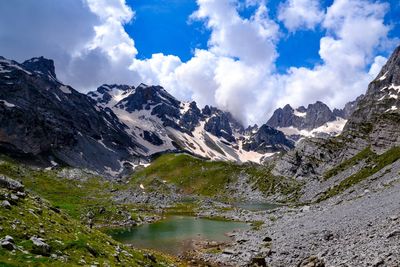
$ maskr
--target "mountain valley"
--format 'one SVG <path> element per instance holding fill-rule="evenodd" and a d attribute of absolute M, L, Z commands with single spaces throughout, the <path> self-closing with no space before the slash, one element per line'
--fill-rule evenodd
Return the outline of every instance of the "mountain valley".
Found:
<path fill-rule="evenodd" d="M 22 63 L 0 57 L 0 135 L 1 235 L 0 264 L 6 266 L 73 266 L 77 265 L 100 266 L 391 266 L 400 266 L 400 51 L 398 47 L 364 94 L 341 109 L 332 110 L 321 101 L 293 109 L 289 104 L 277 110 L 265 124 L 245 127 L 229 113 L 212 106 L 197 107 L 196 102 L 181 102 L 160 86 L 101 85 L 97 90 L 83 94 L 57 80 L 53 61 L 42 57 L 30 59 Z M 171 215 L 181 215 L 227 221 L 247 222 L 250 228 L 231 232 L 231 242 L 216 243 L 209 240 L 197 240 L 181 255 L 170 255 L 150 249 L 138 249 L 114 240 L 106 232 L 111 229 L 131 229 L 159 221 Z M 239 207 L 237 203 L 263 203 L 274 204 L 267 209 L 253 210 Z"/>

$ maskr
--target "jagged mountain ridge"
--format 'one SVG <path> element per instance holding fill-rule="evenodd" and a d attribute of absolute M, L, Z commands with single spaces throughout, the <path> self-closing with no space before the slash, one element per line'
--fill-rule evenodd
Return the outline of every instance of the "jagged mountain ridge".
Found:
<path fill-rule="evenodd" d="M 263 132 L 264 140 L 252 138 L 258 132 L 246 132 L 243 126 L 228 112 L 222 111 L 214 107 L 206 106 L 200 110 L 195 102 L 182 102 L 176 99 L 160 86 L 149 86 L 142 84 L 135 88 L 122 85 L 103 85 L 95 91 L 87 93 L 103 108 L 110 108 L 129 128 L 128 132 L 133 136 L 144 146 L 149 148 L 147 156 L 157 153 L 168 151 L 185 151 L 206 158 L 217 160 L 231 160 L 243 162 L 250 161 L 259 162 L 265 156 L 278 151 L 285 151 L 293 148 L 293 143 L 285 138 L 281 133 L 276 131 Z"/>

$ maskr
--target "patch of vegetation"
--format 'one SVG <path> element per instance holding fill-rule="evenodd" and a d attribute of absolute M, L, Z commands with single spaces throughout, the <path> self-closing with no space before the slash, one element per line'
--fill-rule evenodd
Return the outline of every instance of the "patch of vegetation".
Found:
<path fill-rule="evenodd" d="M 178 203 L 174 206 L 166 209 L 165 212 L 166 214 L 171 215 L 183 215 L 194 216 L 198 207 L 199 206 L 195 203 L 182 202 Z"/>
<path fill-rule="evenodd" d="M 251 226 L 253 230 L 259 230 L 264 223 L 263 221 L 255 221 L 251 223 Z"/>
<path fill-rule="evenodd" d="M 349 188 L 357 184 L 376 173 L 381 170 L 385 167 L 391 164 L 400 159 L 400 147 L 394 147 L 381 155 L 369 156 L 368 159 L 368 166 L 362 169 L 358 172 L 352 175 L 341 182 L 337 185 L 331 188 L 322 195 L 317 201 L 318 202 L 322 201 L 339 194 L 343 192 Z"/>
<path fill-rule="evenodd" d="M 273 167 L 267 166 L 255 166 L 252 164 L 246 164 L 243 171 L 248 174 L 252 183 L 253 183 L 254 189 L 258 188 L 265 196 L 272 195 L 278 193 L 280 193 L 287 196 L 286 202 L 291 202 L 296 201 L 300 195 L 301 183 L 293 179 L 289 179 L 282 176 L 276 176 L 271 173 Z"/>
<path fill-rule="evenodd" d="M 328 180 L 330 178 L 335 176 L 340 173 L 357 164 L 361 161 L 364 160 L 368 161 L 374 157 L 377 156 L 371 151 L 370 147 L 368 147 L 363 150 L 351 158 L 348 159 L 331 169 L 326 172 L 323 176 L 324 180 Z"/>
<path fill-rule="evenodd" d="M 151 165 L 141 171 L 137 172 L 130 182 L 135 184 L 140 183 L 146 187 L 151 185 L 155 179 L 162 180 L 175 185 L 181 189 L 187 194 L 198 194 L 206 196 L 214 196 L 220 194 L 224 189 L 226 185 L 236 181 L 238 172 L 240 174 L 241 167 L 233 163 L 227 162 L 208 161 L 200 159 L 184 154 L 164 154 L 153 161 Z"/>
<path fill-rule="evenodd" d="M 237 181 L 239 175 L 243 174 L 248 176 L 255 187 L 262 191 L 266 195 L 271 195 L 277 193 L 281 193 L 288 196 L 292 196 L 299 190 L 300 186 L 298 182 L 282 177 L 275 176 L 271 174 L 271 169 L 267 167 L 255 164 L 244 164 L 240 165 L 232 162 L 213 161 L 209 161 L 193 157 L 186 154 L 164 154 L 153 161 L 151 165 L 144 169 L 135 173 L 130 182 L 131 186 L 142 184 L 147 188 L 154 188 L 154 184 L 157 180 L 174 184 L 186 194 L 197 194 L 203 196 L 225 198 L 228 200 L 230 196 L 226 189 L 228 185 Z"/>

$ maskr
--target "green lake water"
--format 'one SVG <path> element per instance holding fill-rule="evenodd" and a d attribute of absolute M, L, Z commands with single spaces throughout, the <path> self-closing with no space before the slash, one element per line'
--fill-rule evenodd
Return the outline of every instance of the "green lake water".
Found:
<path fill-rule="evenodd" d="M 123 243 L 128 243 L 140 248 L 153 249 L 176 255 L 181 254 L 191 248 L 191 240 L 196 239 L 202 239 L 225 242 L 231 239 L 225 234 L 234 230 L 244 229 L 248 229 L 249 225 L 245 223 L 225 221 L 212 220 L 187 216 L 170 216 L 163 220 L 150 224 L 125 229 L 115 230 L 109 233 L 114 239 Z"/>

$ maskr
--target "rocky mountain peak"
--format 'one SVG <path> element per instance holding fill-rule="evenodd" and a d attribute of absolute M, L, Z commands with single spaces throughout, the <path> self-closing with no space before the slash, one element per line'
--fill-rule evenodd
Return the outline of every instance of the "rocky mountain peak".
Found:
<path fill-rule="evenodd" d="M 310 130 L 321 126 L 330 121 L 335 121 L 335 116 L 327 105 L 320 101 L 318 101 L 313 104 L 309 104 L 306 109 L 304 106 L 294 109 L 288 104 L 283 107 L 285 108 L 279 108 L 274 112 L 272 117 L 268 120 L 267 124 L 272 127 L 278 128 L 287 127 L 294 127 L 298 129 L 305 129 Z"/>
<path fill-rule="evenodd" d="M 306 116 L 305 116 L 303 124 L 303 128 L 305 128 L 309 130 L 320 127 L 321 126 L 328 122 L 333 121 L 336 119 L 333 113 L 327 105 L 320 101 L 317 101 L 317 102 L 313 104 L 309 104 L 306 111 Z"/>
<path fill-rule="evenodd" d="M 35 72 L 40 74 L 49 75 L 56 79 L 56 75 L 55 70 L 54 61 L 50 59 L 45 58 L 43 56 L 39 57 L 35 57 L 31 59 L 27 60 L 21 64 L 25 68 L 31 72 Z"/>
<path fill-rule="evenodd" d="M 283 108 L 282 110 L 285 112 L 292 112 L 295 110 L 288 104 L 286 104 Z"/>
<path fill-rule="evenodd" d="M 243 149 L 247 151 L 256 151 L 260 153 L 268 153 L 285 150 L 289 150 L 294 148 L 294 142 L 287 139 L 283 132 L 277 130 L 265 124 L 264 123 L 257 131 L 252 133 L 249 139 L 245 140 L 243 144 Z"/>
<path fill-rule="evenodd" d="M 383 150 L 394 145 L 400 145 L 399 131 L 400 97 L 400 45 L 393 53 L 376 78 L 369 84 L 367 92 L 360 100 L 355 111 L 350 118 L 344 129 L 346 134 L 351 134 L 355 133 L 362 134 L 362 138 L 373 140 L 372 147 L 377 150 Z"/>
<path fill-rule="evenodd" d="M 307 112 L 307 109 L 303 106 L 301 106 L 296 109 L 298 112 L 304 113 Z"/>
<path fill-rule="evenodd" d="M 108 84 L 103 84 L 94 91 L 88 93 L 88 96 L 95 100 L 98 104 L 109 107 L 111 107 L 117 104 L 122 99 L 127 97 L 127 96 L 135 91 L 135 87 L 133 86 L 126 85 Z"/>
<path fill-rule="evenodd" d="M 113 84 L 102 84 L 97 90 L 98 92 L 103 93 L 110 92 L 114 89 L 117 89 L 121 91 L 127 91 L 134 90 L 135 88 L 134 86 Z"/>
<path fill-rule="evenodd" d="M 158 104 L 164 106 L 168 106 L 171 108 L 178 110 L 178 114 L 179 112 L 180 102 L 167 92 L 163 87 L 159 86 L 148 86 L 144 84 L 140 84 L 136 89 L 134 93 L 123 99 L 118 103 L 118 106 L 130 112 L 143 109 L 149 110 L 151 106 L 157 105 Z M 173 112 L 175 116 L 176 112 Z"/>
<path fill-rule="evenodd" d="M 259 126 L 256 124 L 252 125 L 254 126 L 249 125 L 245 130 L 245 134 L 248 135 L 254 134 L 255 133 L 259 130 Z"/>
<path fill-rule="evenodd" d="M 375 80 L 372 82 L 383 82 L 387 84 L 391 84 L 400 85 L 400 46 L 398 46 L 394 51 L 391 56 L 387 62 L 382 68 L 382 69 Z"/>
<path fill-rule="evenodd" d="M 278 108 L 266 124 L 284 132 L 288 136 L 294 140 L 298 140 L 303 137 L 317 136 L 320 137 L 326 137 L 339 134 L 341 132 L 346 121 L 344 115 L 351 114 L 354 109 L 353 104 L 349 104 L 344 110 L 335 109 L 333 112 L 326 104 L 321 101 L 316 101 L 316 102 L 308 105 L 307 108 L 303 106 L 293 109 L 290 105 L 286 105 L 282 108 Z"/>

